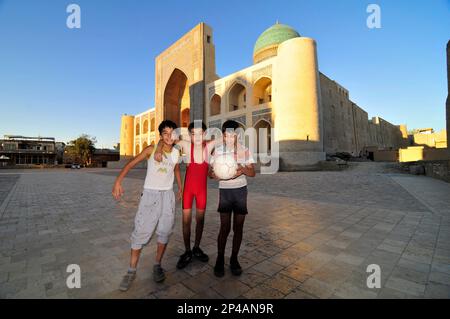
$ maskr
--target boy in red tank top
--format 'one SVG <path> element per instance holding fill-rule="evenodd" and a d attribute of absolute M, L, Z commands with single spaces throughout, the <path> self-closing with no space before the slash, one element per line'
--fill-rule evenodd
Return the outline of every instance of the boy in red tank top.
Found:
<path fill-rule="evenodd" d="M 206 129 L 206 125 L 201 121 L 201 127 L 194 126 L 194 121 L 188 127 L 190 137 L 190 141 L 183 140 L 179 140 L 174 143 L 181 146 L 183 153 L 186 154 L 187 165 L 184 183 L 182 204 L 183 212 L 182 225 L 185 248 L 185 252 L 181 255 L 177 264 L 177 268 L 181 269 L 187 266 L 194 257 L 203 262 L 208 262 L 209 258 L 199 247 L 204 227 L 204 215 L 206 207 L 207 195 L 207 178 L 209 169 L 207 159 L 209 154 L 208 150 L 213 147 L 214 141 L 205 142 L 204 137 Z M 195 241 L 192 251 L 190 241 L 191 233 L 192 211 L 192 206 L 194 198 L 196 203 L 196 218 Z M 163 155 L 159 143 L 155 155 L 155 160 L 160 161 Z"/>

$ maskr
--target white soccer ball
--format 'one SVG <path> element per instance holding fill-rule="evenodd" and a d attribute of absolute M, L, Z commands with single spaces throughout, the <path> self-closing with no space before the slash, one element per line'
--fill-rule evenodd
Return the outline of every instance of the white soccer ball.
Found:
<path fill-rule="evenodd" d="M 215 156 L 214 155 L 213 162 L 213 169 L 215 174 L 219 179 L 226 180 L 232 178 L 236 173 L 238 168 L 237 163 L 232 154 L 223 154 Z"/>

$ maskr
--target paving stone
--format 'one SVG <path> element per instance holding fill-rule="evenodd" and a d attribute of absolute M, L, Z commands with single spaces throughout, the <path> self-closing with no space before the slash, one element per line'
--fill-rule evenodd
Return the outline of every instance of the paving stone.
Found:
<path fill-rule="evenodd" d="M 283 269 L 283 266 L 281 266 L 268 260 L 267 260 L 253 266 L 252 268 L 266 275 L 271 276 Z"/>
<path fill-rule="evenodd" d="M 243 272 L 238 278 L 238 280 L 239 280 L 245 284 L 250 287 L 254 287 L 265 281 L 266 279 L 270 278 L 269 276 L 256 270 L 252 268 L 249 269 L 244 271 Z"/>
<path fill-rule="evenodd" d="M 299 285 L 298 288 L 299 289 L 311 295 L 315 296 L 319 298 L 328 298 L 332 296 L 336 288 L 335 286 L 329 284 L 314 278 L 309 278 Z"/>
<path fill-rule="evenodd" d="M 433 261 L 431 265 L 431 271 L 440 272 L 448 274 L 450 274 L 450 265 L 448 264 L 437 261 Z"/>
<path fill-rule="evenodd" d="M 195 294 L 192 298 L 193 299 L 223 299 L 224 297 L 219 294 L 219 293 L 212 289 L 206 289 L 208 290 L 204 290 L 199 293 Z"/>
<path fill-rule="evenodd" d="M 279 299 L 284 297 L 284 294 L 278 290 L 270 287 L 263 284 L 262 284 L 253 288 L 246 292 L 243 296 L 248 299 Z"/>
<path fill-rule="evenodd" d="M 396 277 L 392 276 L 387 280 L 385 287 L 398 290 L 405 293 L 417 296 L 417 297 L 421 297 L 424 295 L 425 289 L 425 285 L 416 283 L 411 281 Z"/>
<path fill-rule="evenodd" d="M 307 293 L 308 292 L 301 291 L 303 290 L 296 288 L 298 289 L 295 289 L 284 297 L 286 299 L 318 299 L 317 297 Z"/>
<path fill-rule="evenodd" d="M 290 255 L 291 254 L 285 253 L 284 252 L 279 254 L 278 254 L 268 259 L 269 261 L 284 267 L 288 266 L 292 264 L 298 260 L 298 257 Z"/>
<path fill-rule="evenodd" d="M 329 284 L 333 286 L 338 286 L 344 282 L 351 275 L 352 271 L 352 267 L 349 267 L 348 264 L 332 261 L 327 264 L 314 273 L 312 277 L 316 279 Z"/>
<path fill-rule="evenodd" d="M 397 265 L 400 267 L 405 268 L 411 269 L 417 271 L 427 274 L 430 272 L 431 266 L 428 264 L 426 264 L 406 259 L 402 257 L 403 258 L 400 258 Z"/>
<path fill-rule="evenodd" d="M 186 287 L 182 284 L 181 283 L 177 283 L 177 284 L 172 285 L 165 289 L 157 292 L 154 294 L 156 298 L 161 299 L 161 298 L 168 299 L 187 299 L 192 297 L 196 294 L 194 292 Z"/>
<path fill-rule="evenodd" d="M 420 284 L 425 285 L 428 281 L 428 273 L 423 272 L 407 268 L 396 266 L 391 273 L 392 276 Z"/>
<path fill-rule="evenodd" d="M 270 287 L 278 290 L 284 294 L 288 294 L 294 289 L 301 284 L 300 283 L 300 282 L 293 279 L 292 278 L 278 273 L 274 276 L 265 281 L 264 284 Z"/>
<path fill-rule="evenodd" d="M 218 283 L 218 279 L 209 271 L 207 271 L 196 275 L 182 281 L 182 282 L 186 287 L 193 291 L 197 293 L 201 293 L 205 290 L 209 290 L 211 286 L 212 286 Z"/>
<path fill-rule="evenodd" d="M 428 298 L 445 299 L 449 299 L 450 297 L 450 285 L 445 285 L 437 283 L 431 282 L 427 284 L 425 292 L 425 297 Z"/>
<path fill-rule="evenodd" d="M 222 280 L 213 286 L 211 287 L 218 293 L 225 298 L 230 299 L 235 298 L 245 293 L 251 289 L 251 288 L 240 281 L 236 279 L 232 278 L 227 280 Z"/>
<path fill-rule="evenodd" d="M 450 287 L 450 274 L 440 272 L 432 271 L 431 272 L 429 275 L 429 279 L 428 277 L 429 282 L 440 284 L 449 285 Z"/>
<path fill-rule="evenodd" d="M 343 252 L 336 256 L 335 259 L 337 261 L 357 266 L 362 264 L 364 260 L 364 258 L 357 256 L 356 256 Z"/>
<path fill-rule="evenodd" d="M 375 298 L 377 297 L 377 293 L 376 288 L 371 289 L 367 288 L 363 289 L 360 287 L 351 284 L 346 282 L 339 286 L 334 293 L 334 296 L 347 299 L 370 299 Z"/>

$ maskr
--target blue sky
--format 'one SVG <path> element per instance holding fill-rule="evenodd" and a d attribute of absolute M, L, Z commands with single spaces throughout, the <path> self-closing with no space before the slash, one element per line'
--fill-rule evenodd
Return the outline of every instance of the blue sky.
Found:
<path fill-rule="evenodd" d="M 154 105 L 154 57 L 201 21 L 213 27 L 217 72 L 221 77 L 251 65 L 253 46 L 259 34 L 278 20 L 293 27 L 302 35 L 316 39 L 318 46 L 319 67 L 321 71 L 348 89 L 352 100 L 365 109 L 370 117 L 378 115 L 395 124 L 405 123 L 409 128 L 432 127 L 438 130 L 445 128 L 445 103 L 447 88 L 445 46 L 450 37 L 450 0 L 414 1 L 364 1 L 360 0 L 268 1 L 212 1 L 208 0 L 170 1 L 42 0 L 38 1 L 0 0 L 0 135 L 9 134 L 52 136 L 66 142 L 85 132 L 98 138 L 97 147 L 111 147 L 119 141 L 120 117 L 123 113 L 133 114 L 141 112 Z M 66 7 L 71 3 L 77 3 L 81 8 L 81 29 L 67 29 L 66 24 Z M 366 27 L 367 7 L 372 2 L 381 7 L 381 29 L 370 29 Z"/>

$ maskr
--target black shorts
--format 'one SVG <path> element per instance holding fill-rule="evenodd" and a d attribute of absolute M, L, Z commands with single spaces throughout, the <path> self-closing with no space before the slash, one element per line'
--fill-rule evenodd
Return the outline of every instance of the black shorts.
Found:
<path fill-rule="evenodd" d="M 241 214 L 243 215 L 248 214 L 247 205 L 247 186 L 239 188 L 225 189 L 220 189 L 218 212 L 221 213 L 230 213 Z"/>

